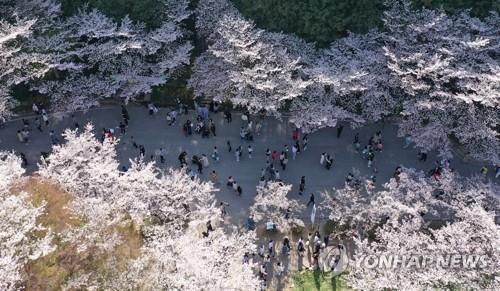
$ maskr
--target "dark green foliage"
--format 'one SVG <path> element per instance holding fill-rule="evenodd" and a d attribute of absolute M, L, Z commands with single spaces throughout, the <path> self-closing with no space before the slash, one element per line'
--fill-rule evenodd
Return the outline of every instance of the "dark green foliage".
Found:
<path fill-rule="evenodd" d="M 19 102 L 17 107 L 15 108 L 14 112 L 31 112 L 33 102 L 38 103 L 36 104 L 41 105 L 46 108 L 50 107 L 50 98 L 46 95 L 35 92 L 29 90 L 28 86 L 24 83 L 13 86 L 12 90 L 12 94 L 14 98 Z"/>
<path fill-rule="evenodd" d="M 345 36 L 348 31 L 357 32 L 365 32 L 374 27 L 380 27 L 382 23 L 380 17 L 383 7 L 381 0 L 358 0 L 356 1 L 348 0 L 253 0 L 232 0 L 243 15 L 254 20 L 258 26 L 267 29 L 274 31 L 282 31 L 286 33 L 295 33 L 302 37 L 308 41 L 316 41 L 318 45 L 322 47 L 326 46 L 334 39 L 340 37 Z"/>
<path fill-rule="evenodd" d="M 348 31 L 362 33 L 374 28 L 379 28 L 383 25 L 381 19 L 384 9 L 384 0 L 232 0 L 243 15 L 254 20 L 260 28 L 289 33 L 295 33 L 307 40 L 316 42 L 319 47 L 327 47 L 332 40 L 346 35 Z M 486 16 L 491 10 L 500 11 L 500 1 L 494 0 L 414 0 L 415 5 L 419 7 L 424 6 L 432 8 L 441 7 L 450 12 L 454 12 L 460 9 L 472 9 L 473 15 Z"/>
<path fill-rule="evenodd" d="M 64 16 L 69 16 L 75 14 L 84 3 L 88 3 L 90 8 L 96 8 L 108 16 L 118 21 L 128 14 L 133 21 L 144 22 L 150 28 L 160 27 L 164 14 L 161 12 L 165 10 L 163 7 L 164 3 L 162 0 L 59 0 L 61 5 Z"/>
<path fill-rule="evenodd" d="M 179 71 L 174 78 L 169 79 L 164 85 L 160 86 L 154 87 L 151 93 L 151 100 L 158 106 L 164 107 L 167 106 L 177 106 L 177 100 L 179 100 L 185 104 L 191 105 L 193 98 L 193 94 L 191 90 L 187 86 L 187 80 L 189 79 L 191 72 L 191 66 L 186 66 Z"/>

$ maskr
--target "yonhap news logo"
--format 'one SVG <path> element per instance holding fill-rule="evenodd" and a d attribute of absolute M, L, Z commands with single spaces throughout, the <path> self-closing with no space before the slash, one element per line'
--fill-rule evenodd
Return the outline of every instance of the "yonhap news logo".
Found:
<path fill-rule="evenodd" d="M 355 259 L 354 266 L 358 268 L 379 269 L 430 269 L 434 268 L 445 269 L 478 269 L 487 268 L 491 263 L 488 256 L 483 254 L 393 254 L 385 254 L 377 255 L 369 254 L 371 255 L 359 256 Z"/>

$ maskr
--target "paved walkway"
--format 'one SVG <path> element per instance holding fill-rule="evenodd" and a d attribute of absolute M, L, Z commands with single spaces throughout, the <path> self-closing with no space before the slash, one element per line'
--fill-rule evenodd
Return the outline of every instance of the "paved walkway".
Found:
<path fill-rule="evenodd" d="M 209 169 L 205 169 L 201 179 L 208 180 L 211 170 L 216 169 L 222 183 L 221 190 L 216 195 L 218 199 L 229 203 L 228 212 L 233 221 L 240 224 L 244 223 L 255 193 L 255 187 L 259 180 L 261 168 L 265 167 L 265 148 L 281 151 L 285 144 L 292 146 L 291 132 L 293 127 L 286 119 L 279 121 L 273 118 L 266 118 L 263 123 L 262 133 L 251 143 L 254 150 L 253 158 L 249 160 L 246 149 L 248 144 L 239 140 L 239 128 L 244 124 L 239 115 L 233 113 L 233 123 L 226 124 L 221 113 L 211 115 L 217 127 L 217 137 L 203 138 L 197 134 L 185 138 L 180 125 L 188 118 L 195 120 L 195 113 L 192 109 L 189 115 L 181 115 L 174 126 L 167 126 L 166 115 L 167 109 L 161 109 L 157 115 L 149 116 L 146 107 L 129 106 L 130 121 L 127 134 L 121 138 L 118 148 L 118 156 L 122 165 L 127 165 L 130 158 L 138 155 L 138 150 L 131 145 L 131 135 L 135 138 L 136 142 L 145 146 L 147 158 L 160 147 L 168 149 L 167 162 L 160 167 L 178 167 L 178 154 L 185 149 L 190 156 L 205 154 L 210 158 L 214 146 L 218 147 L 221 160 L 218 164 L 211 163 Z M 298 155 L 296 160 L 290 159 L 286 171 L 280 171 L 281 179 L 294 185 L 292 191 L 289 195 L 306 203 L 311 192 L 317 193 L 323 190 L 329 190 L 335 187 L 343 187 L 345 177 L 348 172 L 359 172 L 361 176 L 368 176 L 373 173 L 359 153 L 355 152 L 352 144 L 355 132 L 360 132 L 360 140 L 362 147 L 377 130 L 381 130 L 384 143 L 384 152 L 375 154 L 374 166 L 380 171 L 376 174 L 378 186 L 390 178 L 398 165 L 420 169 L 427 171 L 432 168 L 436 159 L 435 153 L 430 153 L 426 162 L 417 162 L 417 151 L 411 148 L 402 149 L 403 139 L 396 137 L 396 126 L 391 124 L 372 124 L 355 131 L 345 127 L 341 137 L 337 139 L 335 128 L 323 129 L 309 136 L 309 145 L 306 151 Z M 64 128 L 71 127 L 74 123 L 71 117 L 60 114 L 51 116 L 49 128 L 43 127 L 44 132 L 38 132 L 33 125 L 34 119 L 29 119 L 33 128 L 29 144 L 22 144 L 17 140 L 16 131 L 23 128 L 21 120 L 16 120 L 6 123 L 4 128 L 0 128 L 0 150 L 14 150 L 25 154 L 29 163 L 28 172 L 35 171 L 37 162 L 42 151 L 50 152 L 49 130 L 53 128 L 58 136 Z M 93 122 L 98 133 L 103 128 L 117 127 L 121 118 L 120 107 L 112 107 L 98 108 L 86 113 L 75 113 L 75 119 L 82 127 L 87 122 Z M 480 164 L 476 162 L 465 162 L 456 156 L 450 165 L 465 175 L 479 172 Z M 234 177 L 243 190 L 243 197 L 238 197 L 234 191 L 225 187 L 225 181 L 230 174 Z M 334 154 L 334 163 L 332 169 L 328 171 L 318 163 L 322 152 Z M 306 193 L 302 196 L 298 196 L 298 184 L 302 175 L 306 176 Z M 243 156 L 240 162 L 235 161 L 234 149 L 242 144 Z M 229 139 L 234 151 L 228 154 L 226 143 Z M 307 218 L 311 210 L 310 206 L 303 214 Z M 493 169 L 490 168 L 489 177 L 493 178 Z M 321 203 L 318 194 L 316 203 Z"/>

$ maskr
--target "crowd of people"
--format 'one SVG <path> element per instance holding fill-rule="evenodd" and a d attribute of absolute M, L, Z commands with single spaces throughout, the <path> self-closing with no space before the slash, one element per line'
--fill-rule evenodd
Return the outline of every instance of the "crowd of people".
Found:
<path fill-rule="evenodd" d="M 309 135 L 296 128 L 291 131 L 291 141 L 279 148 L 270 147 L 261 152 L 254 152 L 253 144 L 255 136 L 259 136 L 263 127 L 263 119 L 245 112 L 241 116 L 241 125 L 239 131 L 239 138 L 240 144 L 232 146 L 230 139 L 226 141 L 226 150 L 229 156 L 233 155 L 236 162 L 241 163 L 245 160 L 255 160 L 263 165 L 257 178 L 261 181 L 282 181 L 281 172 L 287 171 L 289 164 L 298 159 L 301 154 L 308 150 L 309 142 Z M 210 115 L 220 112 L 221 104 L 212 101 L 209 106 L 195 105 L 194 116 L 185 104 L 179 104 L 179 108 L 170 111 L 165 115 L 168 126 L 175 126 L 179 115 L 185 115 L 189 117 L 180 126 L 185 137 L 197 135 L 207 139 L 217 137 L 216 124 Z M 179 165 L 193 179 L 202 175 L 208 169 L 209 180 L 217 187 L 222 187 L 219 174 L 211 165 L 222 163 L 221 154 L 217 146 L 213 146 L 211 155 L 207 153 L 194 153 L 190 154 L 184 149 L 178 156 Z M 30 142 L 31 131 L 48 132 L 48 138 L 52 144 L 59 144 L 61 140 L 51 124 L 48 112 L 41 105 L 33 104 L 32 109 L 35 114 L 34 118 L 21 120 L 23 126 L 16 132 L 19 143 L 26 144 Z M 376 155 L 383 152 L 384 146 L 381 131 L 376 131 L 368 140 L 366 144 L 362 145 L 359 133 L 355 133 L 352 146 L 362 159 L 366 160 L 366 165 L 372 172 L 366 180 L 370 183 L 375 184 L 378 170 L 375 164 Z M 261 259 L 259 273 L 263 283 L 266 284 L 269 266 L 273 265 L 274 275 L 281 276 L 286 269 L 282 260 L 274 259 L 277 254 L 274 240 L 268 240 L 267 253 L 264 245 L 259 246 L 258 256 L 251 254 L 245 254 L 244 262 L 248 262 L 250 256 Z M 320 253 L 328 244 L 328 235 L 321 242 L 319 231 L 305 241 L 301 238 L 296 242 L 295 246 L 298 256 L 303 256 L 306 251 L 310 252 L 316 263 Z M 116 127 L 102 128 L 100 135 L 100 141 L 117 137 L 123 138 L 127 133 L 130 119 L 130 115 L 126 106 L 121 105 L 121 120 Z M 143 159 L 155 160 L 160 164 L 166 164 L 169 153 L 168 148 L 160 147 L 147 153 L 145 146 L 137 142 L 133 135 L 127 140 Z M 336 164 L 334 155 L 323 151 L 320 155 L 319 162 L 320 166 L 328 171 L 334 169 Z M 450 169 L 450 160 L 442 160 L 436 162 L 435 167 L 429 171 L 429 175 L 437 179 L 441 177 L 444 169 Z M 226 187 L 235 193 L 239 197 L 243 195 L 243 189 L 235 175 L 227 176 Z M 359 187 L 362 183 L 361 178 L 349 171 L 345 177 L 346 186 L 353 187 Z M 292 248 L 290 240 L 286 235 L 281 244 L 280 256 L 288 256 Z M 306 191 L 306 176 L 300 176 L 298 195 L 304 195 Z M 160 110 L 154 103 L 150 102 L 147 106 L 149 115 L 153 116 L 159 114 Z M 219 201 L 221 219 L 226 218 L 228 202 Z M 225 123 L 229 124 L 233 122 L 233 117 L 230 110 L 224 110 L 223 114 Z M 314 193 L 310 193 L 307 207 L 316 204 Z M 419 152 L 417 158 L 424 163 L 427 159 L 427 153 Z M 343 131 L 343 125 L 338 125 L 336 131 L 336 137 L 341 138 Z M 402 167 L 397 167 L 393 176 L 397 181 L 402 171 Z M 80 125 L 76 121 L 74 115 L 71 114 L 73 129 L 79 129 Z M 213 229 L 209 221 L 203 235 L 208 236 Z M 24 152 L 19 153 L 25 167 L 29 164 Z M 403 148 L 408 148 L 412 140 L 407 136 L 404 141 Z M 487 174 L 489 169 L 484 165 L 479 171 L 483 175 Z M 500 168 L 496 167 L 495 178 L 500 177 Z M 122 166 L 121 171 L 127 171 L 127 166 Z M 43 151 L 41 156 L 48 156 Z"/>

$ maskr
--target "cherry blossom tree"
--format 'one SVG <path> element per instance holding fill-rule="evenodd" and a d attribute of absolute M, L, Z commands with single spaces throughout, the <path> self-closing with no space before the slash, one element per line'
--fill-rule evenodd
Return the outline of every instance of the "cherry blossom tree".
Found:
<path fill-rule="evenodd" d="M 43 159 L 39 167 L 38 173 L 42 176 L 48 179 L 59 183 L 68 191 L 84 197 L 105 197 L 111 195 L 116 189 L 116 182 L 119 178 L 119 164 L 116 158 L 116 148 L 117 140 L 111 139 L 105 139 L 103 143 L 97 140 L 93 133 L 94 128 L 91 124 L 87 124 L 82 132 L 79 133 L 75 130 L 67 129 L 62 135 L 65 140 L 65 143 L 53 146 L 52 152 L 47 159 Z"/>
<path fill-rule="evenodd" d="M 209 96 L 220 101 L 229 100 L 237 106 L 243 106 L 253 112 L 264 110 L 271 114 L 279 115 L 278 110 L 288 101 L 302 94 L 309 83 L 301 73 L 302 66 L 298 57 L 288 53 L 285 47 L 266 35 L 265 31 L 256 28 L 254 24 L 238 14 L 230 13 L 221 15 L 218 22 L 207 21 L 215 27 L 209 35 L 212 43 L 209 48 L 195 64 L 194 73 L 190 80 L 190 84 L 196 96 Z M 217 90 L 208 79 L 212 76 L 204 73 L 213 70 L 219 81 Z M 212 13 L 208 18 L 213 18 Z"/>
<path fill-rule="evenodd" d="M 149 229 L 147 235 L 147 243 L 143 248 L 143 256 L 130 263 L 128 271 L 120 281 L 123 286 L 134 286 L 138 288 L 180 290 L 258 290 L 259 282 L 255 272 L 255 262 L 250 261 L 246 264 L 242 263 L 245 253 L 251 254 L 256 252 L 255 236 L 253 232 L 238 233 L 238 232 L 227 233 L 221 228 L 217 228 L 210 232 L 208 237 L 201 237 L 201 233 L 190 227 L 185 233 L 178 237 L 173 237 L 160 226 L 156 226 Z"/>
<path fill-rule="evenodd" d="M 472 17 L 466 12 L 451 16 L 440 10 L 431 10 L 423 8 L 417 11 L 412 10 L 409 1 L 389 1 L 389 10 L 385 11 L 384 23 L 387 30 L 384 48 L 388 61 L 388 67 L 407 96 L 403 105 L 403 120 L 400 125 L 400 135 L 410 134 L 418 147 L 426 151 L 437 148 L 444 157 L 451 157 L 449 137 L 457 140 L 472 157 L 482 160 L 490 160 L 495 164 L 499 164 L 500 143 L 496 129 L 500 117 L 498 109 L 500 100 L 499 85 L 500 68 L 495 58 L 498 48 L 500 23 L 499 16 L 495 13 L 483 20 Z"/>
<path fill-rule="evenodd" d="M 33 51 L 29 49 L 29 42 L 34 35 L 44 30 L 51 21 L 54 16 L 59 10 L 59 5 L 50 0 L 41 0 L 29 1 L 22 0 L 18 1 L 3 1 L 0 5 L 0 113 L 0 121 L 4 121 L 13 115 L 12 109 L 17 105 L 17 101 L 13 99 L 11 89 L 16 85 L 29 83 L 44 76 L 53 66 L 50 57 L 38 51 Z"/>
<path fill-rule="evenodd" d="M 375 122 L 386 116 L 392 114 L 397 103 L 393 93 L 395 87 L 386 67 L 386 59 L 381 47 L 383 34 L 375 31 L 363 35 L 351 34 L 344 38 L 334 41 L 329 48 L 317 52 L 317 57 L 309 60 L 305 72 L 313 82 L 303 95 L 293 100 L 291 109 L 292 115 L 291 122 L 306 130 L 313 130 L 325 127 L 335 127 L 338 121 L 345 121 L 350 122 L 352 126 L 356 127 L 367 122 Z"/>
<path fill-rule="evenodd" d="M 2 175 L 2 179 L 0 179 L 0 193 L 9 193 L 9 187 L 19 180 L 24 175 L 25 171 L 22 165 L 21 159 L 14 154 L 9 152 L 1 151 L 0 154 L 0 172 Z"/>
<path fill-rule="evenodd" d="M 381 290 L 385 288 L 403 288 L 407 290 L 419 290 L 431 288 L 443 288 L 450 285 L 477 286 L 484 284 L 490 288 L 498 284 L 486 277 L 496 275 L 498 271 L 498 246 L 499 237 L 498 227 L 495 223 L 495 214 L 499 211 L 497 194 L 500 190 L 499 185 L 477 177 L 466 178 L 444 169 L 440 179 L 426 176 L 422 173 L 412 169 L 403 168 L 397 178 L 392 178 L 380 191 L 372 187 L 338 189 L 334 195 L 324 194 L 326 199 L 322 206 L 332 212 L 330 217 L 339 227 L 339 239 L 353 239 L 355 245 L 352 268 L 347 277 L 349 283 L 354 289 L 371 290 Z M 491 262 L 483 269 L 463 269 L 458 270 L 446 268 L 436 270 L 431 267 L 417 270 L 404 268 L 391 269 L 373 268 L 366 264 L 365 258 L 371 255 L 436 255 L 452 253 L 464 255 L 486 255 Z"/>
<path fill-rule="evenodd" d="M 217 27 L 217 24 L 224 15 L 239 15 L 238 11 L 231 1 L 223 0 L 199 0 L 196 9 L 196 21 L 195 26 L 198 37 L 201 39 L 207 40 L 211 43 L 217 39 L 216 31 Z"/>
<path fill-rule="evenodd" d="M 29 37 L 36 22 L 34 19 L 27 19 L 21 18 L 14 14 L 11 21 L 7 20 L 0 20 L 0 121 L 4 121 L 13 115 L 11 110 L 17 103 L 11 96 L 10 90 L 13 86 L 42 75 L 46 72 L 48 65 L 45 59 L 38 54 L 31 54 L 23 51 L 24 40 Z"/>
<path fill-rule="evenodd" d="M 282 233 L 286 233 L 294 227 L 300 226 L 304 226 L 304 222 L 295 216 L 306 207 L 296 200 L 288 198 L 287 195 L 293 186 L 282 182 L 261 182 L 256 188 L 256 195 L 254 199 L 254 203 L 250 208 L 250 213 L 256 222 L 271 222 L 276 225 L 277 229 Z"/>
<path fill-rule="evenodd" d="M 126 16 L 118 23 L 109 18 L 97 10 L 84 7 L 74 16 L 56 19 L 50 31 L 38 35 L 31 43 L 31 49 L 50 55 L 55 65 L 56 78 L 51 80 L 43 80 L 33 85 L 32 89 L 51 96 L 54 106 L 68 110 L 84 109 L 97 105 L 101 99 L 118 96 L 128 100 L 150 93 L 153 87 L 163 84 L 182 66 L 188 64 L 192 45 L 185 40 L 185 32 L 179 24 L 188 17 L 187 1 L 166 1 L 165 6 L 158 8 L 167 10 L 165 19 L 161 26 L 149 31 L 140 23 L 134 23 Z"/>
<path fill-rule="evenodd" d="M 436 229 L 426 227 L 418 217 L 412 219 L 389 223 L 378 229 L 375 234 L 375 241 L 361 240 L 355 239 L 356 246 L 355 265 L 347 275 L 347 279 L 350 285 L 356 289 L 363 290 L 382 290 L 388 288 L 400 288 L 405 290 L 442 289 L 452 286 L 461 286 L 472 289 L 488 289 L 493 290 L 499 287 L 498 281 L 494 279 L 498 275 L 499 263 L 500 227 L 495 223 L 494 214 L 486 211 L 476 203 L 459 210 L 454 221 Z M 458 268 L 440 267 L 428 262 L 428 267 L 420 267 L 421 262 L 416 262 L 414 268 L 368 268 L 363 264 L 358 262 L 366 256 L 373 255 L 381 256 L 386 255 L 422 255 L 428 256 L 430 260 L 436 260 L 438 255 L 445 255 L 450 253 L 462 255 L 480 255 L 485 256 L 485 261 L 480 263 L 480 268 Z"/>
<path fill-rule="evenodd" d="M 44 211 L 44 205 L 36 207 L 29 201 L 27 193 L 23 192 L 18 194 L 11 193 L 9 188 L 19 181 L 22 177 L 24 170 L 21 165 L 21 159 L 12 153 L 0 152 L 0 187 L 0 287 L 3 290 L 17 290 L 22 287 L 22 274 L 24 266 L 27 262 L 34 260 L 51 252 L 53 249 L 51 242 L 53 238 L 50 232 L 37 223 L 37 219 Z M 33 238 L 36 231 L 38 238 Z"/>

